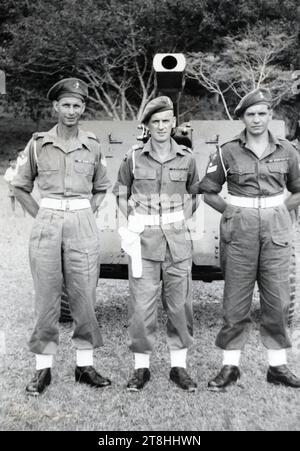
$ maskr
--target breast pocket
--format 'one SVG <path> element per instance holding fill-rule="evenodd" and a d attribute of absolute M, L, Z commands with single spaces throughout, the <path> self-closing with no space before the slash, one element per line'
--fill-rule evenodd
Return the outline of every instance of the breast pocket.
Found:
<path fill-rule="evenodd" d="M 156 179 L 156 171 L 151 169 L 136 169 L 134 174 L 134 178 L 137 180 L 152 180 Z"/>
<path fill-rule="evenodd" d="M 43 161 L 42 157 L 39 161 L 38 159 L 38 171 L 39 173 L 43 173 L 47 172 L 51 173 L 59 171 L 59 161 L 54 159 L 53 160 L 53 161 L 45 159 L 44 161 Z"/>
<path fill-rule="evenodd" d="M 249 181 L 253 181 L 253 179 L 255 175 L 255 163 L 249 163 L 241 165 L 236 165 L 231 168 L 228 177 L 229 178 L 233 181 L 240 184 L 248 183 Z"/>
<path fill-rule="evenodd" d="M 155 169 L 145 169 L 137 168 L 134 173 L 134 187 L 137 193 L 140 194 L 147 195 L 152 193 L 156 193 L 157 191 L 158 176 Z"/>
<path fill-rule="evenodd" d="M 44 158 L 43 160 L 41 157 L 38 161 L 38 185 L 40 189 L 46 191 L 50 191 L 57 188 L 60 184 L 60 170 L 59 163 L 58 159 L 53 159 L 53 161 L 49 159 Z"/>
<path fill-rule="evenodd" d="M 282 183 L 283 183 L 286 173 L 287 175 L 288 169 L 286 162 L 272 162 L 267 164 L 267 169 L 271 176 Z"/>
<path fill-rule="evenodd" d="M 74 170 L 75 172 L 83 175 L 92 176 L 94 173 L 94 162 L 92 161 L 75 159 L 74 162 Z"/>
<path fill-rule="evenodd" d="M 169 172 L 170 178 L 171 180 L 177 182 L 186 182 L 187 180 L 188 175 L 188 171 L 186 170 L 172 169 L 171 168 Z"/>

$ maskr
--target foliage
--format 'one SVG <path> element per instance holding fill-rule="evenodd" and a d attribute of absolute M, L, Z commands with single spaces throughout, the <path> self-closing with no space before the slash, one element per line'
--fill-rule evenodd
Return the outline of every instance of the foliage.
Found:
<path fill-rule="evenodd" d="M 230 116 L 230 109 L 236 100 L 254 80 L 248 77 L 252 69 L 259 71 L 259 55 L 274 42 L 277 50 L 283 38 L 289 40 L 293 36 L 293 45 L 284 45 L 280 54 L 276 53 L 276 58 L 266 61 L 270 72 L 264 82 L 271 85 L 280 102 L 294 99 L 282 92 L 289 75 L 287 71 L 299 68 L 300 64 L 299 22 L 299 11 L 298 0 L 241 0 L 237 2 L 230 0 L 188 0 L 184 2 L 176 0 L 83 0 L 79 2 L 75 0 L 2 0 L 0 6 L 0 67 L 6 71 L 10 106 L 36 119 L 42 113 L 47 114 L 50 110 L 45 107 L 45 94 L 51 85 L 63 77 L 80 76 L 90 84 L 89 110 L 92 115 L 101 110 L 107 117 L 124 119 L 139 118 L 144 105 L 154 94 L 152 59 L 156 52 L 180 52 L 198 55 L 203 74 L 219 86 L 218 95 L 226 106 Z M 243 58 L 248 51 L 251 53 L 250 72 L 244 64 L 244 71 L 235 72 L 236 67 L 242 68 Z M 195 83 L 188 81 L 186 87 L 190 94 L 195 96 Z M 200 95 L 205 95 L 211 89 L 203 82 Z M 278 86 L 273 85 L 278 78 Z M 224 84 L 222 77 L 225 73 Z"/>
<path fill-rule="evenodd" d="M 296 35 L 289 35 L 285 33 L 268 33 L 260 34 L 260 28 L 256 26 L 246 31 L 243 35 L 238 37 L 228 36 L 223 39 L 224 47 L 218 54 L 201 52 L 188 54 L 187 76 L 195 79 L 207 90 L 221 98 L 227 117 L 233 119 L 227 103 L 234 99 L 235 103 L 249 91 L 262 86 L 268 87 L 272 92 L 275 106 L 283 100 L 289 99 L 294 96 L 292 88 L 294 81 L 292 77 L 293 71 L 282 64 L 282 59 L 286 52 L 295 46 Z"/>

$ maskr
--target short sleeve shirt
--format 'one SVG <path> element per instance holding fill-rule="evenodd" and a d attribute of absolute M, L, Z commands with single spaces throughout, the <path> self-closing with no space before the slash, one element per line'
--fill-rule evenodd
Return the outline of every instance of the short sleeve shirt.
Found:
<path fill-rule="evenodd" d="M 212 157 L 207 168 L 205 176 L 197 186 L 197 192 L 218 193 L 221 191 L 223 184 L 227 181 L 228 193 L 235 196 L 252 197 L 266 197 L 276 195 L 282 193 L 286 187 L 292 193 L 300 192 L 300 180 L 299 157 L 297 152 L 293 146 L 285 139 L 275 138 L 269 131 L 269 145 L 260 158 L 247 146 L 245 130 L 232 140 L 222 145 L 218 152 Z"/>
<path fill-rule="evenodd" d="M 110 182 L 107 175 L 105 158 L 101 151 L 99 142 L 93 133 L 87 132 L 79 129 L 78 134 L 76 139 L 70 141 L 70 146 L 66 147 L 66 143 L 60 139 L 57 133 L 57 125 L 47 133 L 39 133 L 35 134 L 26 147 L 18 163 L 17 172 L 12 184 L 23 189 L 28 192 L 32 192 L 34 181 L 36 179 L 41 197 L 59 198 L 64 197 L 86 198 L 90 199 L 92 195 L 98 192 L 105 192 L 110 186 Z"/>
<path fill-rule="evenodd" d="M 135 211 L 140 214 L 160 215 L 171 212 L 183 210 L 185 203 L 190 196 L 190 189 L 199 179 L 195 160 L 190 149 L 179 145 L 171 138 L 171 154 L 167 161 L 161 162 L 152 148 L 150 139 L 145 146 L 131 152 L 125 158 L 120 167 L 117 181 L 113 189 L 114 194 L 118 197 L 127 196 Z M 148 229 L 142 234 L 142 257 L 159 261 L 164 261 L 166 240 L 169 246 L 174 261 L 181 261 L 191 256 L 191 244 L 185 235 L 186 230 L 177 230 L 171 225 Z"/>

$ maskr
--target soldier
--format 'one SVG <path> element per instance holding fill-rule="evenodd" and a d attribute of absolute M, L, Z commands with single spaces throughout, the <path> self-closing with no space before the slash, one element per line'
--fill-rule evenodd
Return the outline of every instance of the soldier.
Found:
<path fill-rule="evenodd" d="M 295 133 L 295 137 L 293 141 L 290 142 L 294 145 L 294 146 L 300 155 L 300 121 L 298 121 L 296 127 Z"/>
<path fill-rule="evenodd" d="M 260 87 L 247 94 L 240 102 L 235 111 L 246 127 L 242 133 L 220 147 L 209 164 L 205 176 L 197 186 L 199 192 L 206 192 L 205 201 L 216 210 L 222 213 L 220 228 L 221 252 L 221 263 L 225 279 L 223 306 L 224 310 L 224 323 L 216 339 L 216 345 L 223 349 L 223 366 L 219 374 L 209 382 L 209 389 L 215 391 L 223 391 L 226 386 L 237 381 L 240 377 L 239 364 L 240 355 L 246 341 L 254 286 L 257 280 L 260 293 L 261 309 L 262 315 L 260 329 L 262 341 L 268 352 L 269 368 L 267 374 L 267 382 L 300 388 L 300 381 L 287 367 L 286 349 L 291 346 L 287 331 L 287 314 L 290 300 L 289 293 L 289 271 L 292 236 L 292 220 L 289 212 L 300 204 L 300 173 L 297 153 L 291 144 L 286 140 L 274 137 L 269 130 L 269 124 L 272 117 L 272 99 L 269 90 Z M 229 194 L 227 202 L 218 194 L 226 180 Z M 285 187 L 292 193 L 286 200 L 283 194 Z"/>
<path fill-rule="evenodd" d="M 189 194 L 191 185 L 197 182 L 198 176 L 195 161 L 189 148 L 177 145 L 170 135 L 176 124 L 171 98 L 164 96 L 153 99 L 146 105 L 141 120 L 150 133 L 150 139 L 145 145 L 129 152 L 120 166 L 117 182 L 113 190 L 118 199 L 120 209 L 125 216 L 129 213 L 128 230 L 122 230 L 122 245 L 128 252 L 132 251 L 129 263 L 129 284 L 131 296 L 128 307 L 129 321 L 130 348 L 135 358 L 135 370 L 127 385 L 128 392 L 141 390 L 150 378 L 149 364 L 150 354 L 153 349 L 154 335 L 157 320 L 156 299 L 160 284 L 161 270 L 164 287 L 163 305 L 167 313 L 167 339 L 170 350 L 171 364 L 170 379 L 183 389 L 194 392 L 197 385 L 186 372 L 186 360 L 187 348 L 191 345 L 193 328 L 192 323 L 191 280 L 192 250 L 190 237 L 185 221 L 195 207 L 197 202 Z"/>
<path fill-rule="evenodd" d="M 62 281 L 64 279 L 74 323 L 73 341 L 76 348 L 77 362 L 75 370 L 75 381 L 97 387 L 104 387 L 111 384 L 110 380 L 101 376 L 93 367 L 93 349 L 102 345 L 102 339 L 94 310 L 96 291 L 100 265 L 99 256 L 99 241 L 96 223 L 93 213 L 99 208 L 110 184 L 106 174 L 106 165 L 97 137 L 92 133 L 83 131 L 78 126 L 78 122 L 85 109 L 85 103 L 88 93 L 87 85 L 79 79 L 71 78 L 59 81 L 49 91 L 47 97 L 51 101 L 58 116 L 58 124 L 47 133 L 36 133 L 29 142 L 18 165 L 18 172 L 13 182 L 16 196 L 26 209 L 35 219 L 29 243 L 30 264 L 34 283 L 36 299 L 36 322 L 30 341 L 30 349 L 36 356 L 36 373 L 26 388 L 28 395 L 39 396 L 51 382 L 51 371 L 53 356 L 57 350 L 59 330 L 58 326 Z M 40 207 L 30 194 L 33 188 L 35 179 L 41 195 Z"/>

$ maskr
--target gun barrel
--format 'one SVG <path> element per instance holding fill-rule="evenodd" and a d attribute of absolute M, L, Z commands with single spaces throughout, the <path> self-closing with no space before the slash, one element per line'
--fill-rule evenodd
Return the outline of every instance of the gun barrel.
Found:
<path fill-rule="evenodd" d="M 156 75 L 155 82 L 158 95 L 167 95 L 173 100 L 175 113 L 178 122 L 179 116 L 179 99 L 184 86 L 184 73 L 186 64 L 186 60 L 184 55 L 180 53 L 159 53 L 154 56 L 153 65 Z"/>

